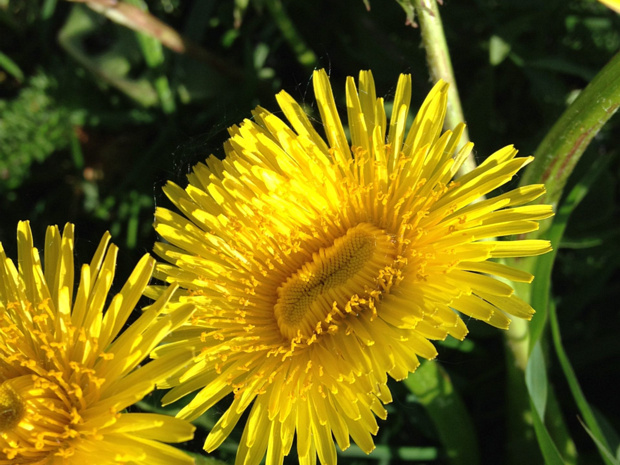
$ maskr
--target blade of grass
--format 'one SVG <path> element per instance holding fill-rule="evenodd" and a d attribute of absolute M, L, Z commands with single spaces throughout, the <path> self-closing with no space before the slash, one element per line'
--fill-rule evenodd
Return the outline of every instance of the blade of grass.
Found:
<path fill-rule="evenodd" d="M 616 460 L 620 460 L 620 436 L 618 432 L 603 413 L 594 406 L 592 406 L 593 413 L 610 447 L 611 452 L 615 454 L 614 455 Z"/>
<path fill-rule="evenodd" d="M 520 181 L 521 186 L 544 183 L 548 192 L 536 201 L 541 204 L 550 203 L 555 207 L 558 203 L 569 175 L 592 139 L 615 112 L 620 105 L 620 53 L 618 53 L 597 75 L 560 117 L 535 152 L 535 159 L 528 167 Z M 540 271 L 549 274 L 556 253 L 552 252 L 543 256 L 529 259 L 509 259 L 508 264 L 530 271 L 535 271 L 537 278 L 531 286 L 515 286 L 521 298 L 531 303 L 538 313 L 530 324 L 517 320 L 513 321 L 508 334 L 509 343 L 520 366 L 524 367 L 528 351 L 524 350 L 523 345 L 527 344 L 531 350 L 546 325 L 546 309 L 549 293 L 538 290 L 541 286 L 546 287 L 546 283 L 539 276 Z M 557 221 L 557 215 L 555 220 L 542 222 L 538 231 L 528 234 L 528 239 L 548 237 L 545 233 Z M 534 302 L 533 298 L 534 294 L 540 297 L 540 301 Z M 513 344 L 510 340 L 512 332 L 516 333 Z M 559 242 L 552 241 L 552 245 L 557 249 Z M 539 265 L 540 261 L 547 262 Z"/>
<path fill-rule="evenodd" d="M 533 400 L 530 399 L 531 409 L 534 426 L 539 445 L 545 461 L 545 465 L 564 465 L 564 461 L 551 437 L 534 404 Z"/>
<path fill-rule="evenodd" d="M 554 331 L 554 323 L 557 328 L 557 316 L 555 316 L 555 307 L 549 298 L 551 291 L 551 274 L 556 254 L 570 214 L 576 206 L 585 196 L 590 185 L 603 170 L 607 164 L 599 159 L 597 163 L 593 164 L 584 177 L 568 195 L 557 214 L 553 224 L 545 235 L 551 240 L 554 251 L 540 258 L 537 262 L 535 273 L 537 277 L 532 287 L 532 305 L 537 309 L 544 309 L 544 318 L 540 318 L 538 324 L 531 327 L 531 339 L 532 347 L 526 371 L 526 379 L 532 379 L 534 368 L 542 356 L 540 348 L 540 342 L 547 314 L 551 316 L 552 334 Z M 528 382 L 528 391 L 535 409 L 535 428 L 539 444 L 546 460 L 548 454 L 553 454 L 548 445 L 547 431 L 543 422 L 536 424 L 537 419 L 544 419 L 544 409 L 540 409 L 540 393 Z M 587 408 L 589 414 L 587 418 L 599 440 L 604 441 L 604 438 L 586 402 L 585 408 Z M 539 386 L 546 378 L 546 372 L 538 370 L 535 379 Z M 556 352 L 562 364 L 562 360 L 556 346 Z M 582 409 L 582 415 L 587 416 Z M 569 363 L 567 357 L 565 363 Z M 556 338 L 554 334 L 554 343 Z"/>
<path fill-rule="evenodd" d="M 520 182 L 521 186 L 540 183 L 545 183 L 547 193 L 538 199 L 537 203 L 550 203 L 556 208 L 568 178 L 583 153 L 592 139 L 620 106 L 620 52 L 603 68 L 559 119 L 536 150 L 534 162 L 529 165 Z M 510 330 L 521 334 L 523 327 L 530 332 L 523 337 L 519 334 L 518 343 L 511 345 L 517 359 L 521 360 L 521 366 L 525 365 L 522 355 L 528 355 L 519 344 L 528 343 L 530 351 L 546 326 L 547 316 L 547 306 L 550 286 L 540 275 L 549 276 L 555 257 L 555 252 L 531 259 L 512 259 L 509 264 L 530 271 L 534 271 L 536 278 L 531 286 L 516 286 L 521 298 L 529 302 L 539 312 L 530 324 L 514 320 Z M 558 221 L 559 211 L 553 222 L 549 221 L 542 222 L 538 231 L 528 234 L 528 239 L 543 237 L 553 239 L 545 233 L 549 228 Z M 552 244 L 556 250 L 560 242 L 552 240 Z M 562 234 L 564 229 L 555 232 Z"/>
<path fill-rule="evenodd" d="M 532 402 L 540 418 L 544 418 L 546 408 L 548 383 L 545 363 L 540 341 L 538 341 L 531 352 L 525 372 L 526 380 L 526 384 Z"/>
<path fill-rule="evenodd" d="M 546 309 L 550 319 L 552 335 L 555 350 L 574 398 L 586 422 L 599 442 L 610 448 L 581 390 L 569 360 L 562 346 L 558 320 L 554 303 L 549 298 L 551 291 L 551 275 L 555 258 L 570 215 L 574 209 L 583 199 L 591 186 L 608 165 L 610 157 L 606 158 L 598 158 L 590 167 L 583 177 L 567 195 L 559 209 L 552 225 L 545 235 L 551 242 L 554 250 L 538 260 L 535 273 L 537 277 L 532 287 L 532 305 L 538 309 Z M 540 344 L 536 342 L 531 353 L 528 368 L 533 359 L 537 358 L 536 349 Z M 532 341 L 539 341 L 542 327 L 536 333 L 532 331 Z M 607 464 L 611 465 L 605 458 L 603 453 L 603 459 Z M 531 401 L 536 404 L 535 396 Z M 544 418 L 542 412 L 540 418 Z"/>
<path fill-rule="evenodd" d="M 173 113 L 176 108 L 174 94 L 170 88 L 167 76 L 163 73 L 163 67 L 165 62 L 165 58 L 162 44 L 159 40 L 140 31 L 134 31 L 147 66 L 156 73 L 153 84 L 157 92 L 162 110 L 167 114 Z M 147 14 L 148 10 L 146 3 L 141 0 L 125 0 L 130 4 L 142 10 Z"/>
<path fill-rule="evenodd" d="M 576 446 L 571 436 L 565 421 L 565 415 L 558 401 L 554 385 L 550 383 L 548 386 L 548 392 L 545 419 L 545 424 L 549 433 L 561 454 L 564 460 L 567 465 L 578 465 L 578 456 Z"/>
<path fill-rule="evenodd" d="M 43 3 L 41 10 L 41 18 L 44 22 L 45 21 L 51 18 L 54 13 L 57 4 L 57 0 L 45 0 Z"/>
<path fill-rule="evenodd" d="M 82 170 L 84 167 L 84 157 L 81 144 L 75 130 L 73 131 L 71 133 L 71 140 L 70 149 L 75 169 L 78 170 Z"/>
<path fill-rule="evenodd" d="M 437 430 L 450 462 L 456 464 L 465 463 L 471 465 L 479 463 L 480 459 L 474 425 L 461 398 L 455 390 L 448 374 L 435 362 L 425 362 L 416 372 L 411 374 L 404 382 L 407 387 L 418 399 L 427 411 Z"/>
<path fill-rule="evenodd" d="M 590 406 L 585 397 L 569 360 L 563 348 L 557 315 L 554 303 L 551 303 L 549 310 L 550 316 L 550 322 L 555 351 L 574 399 L 585 421 L 584 427 L 597 446 L 603 460 L 608 465 L 614 465 L 618 463 L 613 457 L 613 455 L 610 451 L 610 447 L 602 431 Z"/>
<path fill-rule="evenodd" d="M 529 396 L 535 432 L 541 452 L 543 455 L 546 464 L 563 464 L 568 463 L 564 458 L 557 447 L 553 437 L 544 421 L 548 398 L 549 389 L 546 366 L 540 340 L 539 340 L 532 349 L 525 372 L 526 384 Z M 572 441 L 568 444 L 564 444 L 565 448 L 564 452 L 567 458 L 573 459 L 570 446 Z M 560 430 L 564 430 L 563 425 L 560 425 Z"/>
<path fill-rule="evenodd" d="M 2 68 L 20 82 L 23 82 L 24 78 L 24 75 L 19 66 L 9 57 L 5 54 L 0 51 L 0 68 Z"/>
<path fill-rule="evenodd" d="M 592 431 L 585 425 L 581 419 L 579 419 L 580 423 L 593 440 L 597 446 L 602 456 L 606 459 L 606 463 L 610 463 L 612 465 L 620 465 L 620 460 L 613 456 L 606 446 L 606 445 L 602 443 Z"/>
<path fill-rule="evenodd" d="M 547 194 L 538 199 L 537 203 L 557 205 L 569 175 L 592 139 L 620 106 L 620 52 L 604 67 L 558 120 L 541 143 L 535 153 L 535 161 L 529 165 L 521 180 L 521 185 L 544 183 L 547 189 Z M 536 309 L 537 313 L 532 323 L 515 319 L 506 335 L 510 359 L 507 365 L 508 379 L 516 382 L 523 373 L 527 364 L 529 352 L 543 334 L 547 319 L 547 305 L 549 297 L 551 269 L 556 254 L 554 252 L 536 258 L 507 260 L 507 264 L 533 273 L 536 277 L 532 286 L 515 286 L 518 295 Z M 521 463 L 523 458 L 522 450 L 527 449 L 527 422 L 522 420 L 526 415 L 522 389 L 515 389 L 509 384 L 508 392 L 509 418 L 516 419 L 510 426 L 509 434 L 511 438 L 521 438 L 524 444 L 516 451 L 515 462 Z M 528 239 L 550 237 L 546 234 L 551 225 L 551 221 L 541 222 L 539 230 L 528 235 Z M 552 240 L 552 245 L 557 249 L 559 242 Z"/>

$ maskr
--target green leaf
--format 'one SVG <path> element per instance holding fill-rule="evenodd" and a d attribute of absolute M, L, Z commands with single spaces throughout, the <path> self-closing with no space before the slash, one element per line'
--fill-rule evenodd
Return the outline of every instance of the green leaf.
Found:
<path fill-rule="evenodd" d="M 531 399 L 530 401 L 531 405 L 531 409 L 535 431 L 541 451 L 543 455 L 546 465 L 564 465 L 564 461 L 552 439 L 547 429 L 538 413 L 538 411 Z"/>
<path fill-rule="evenodd" d="M 540 418 L 544 418 L 546 406 L 548 384 L 544 356 L 541 348 L 540 341 L 538 341 L 531 352 L 525 372 L 526 380 L 526 384 L 532 402 Z"/>
<path fill-rule="evenodd" d="M 195 465 L 230 465 L 226 462 L 210 457 L 206 457 L 205 455 L 197 453 L 183 450 L 185 453 L 192 457 L 195 461 Z"/>
<path fill-rule="evenodd" d="M 600 441 L 600 439 L 585 425 L 581 419 L 579 419 L 580 423 L 593 440 L 598 448 L 606 463 L 608 463 L 611 465 L 620 465 L 620 460 L 613 456 L 606 445 Z"/>
<path fill-rule="evenodd" d="M 465 463 L 471 465 L 477 464 L 480 460 L 477 445 L 477 440 L 473 423 L 462 400 L 454 388 L 449 376 L 437 362 L 426 362 L 414 373 L 410 374 L 404 383 L 407 387 L 417 398 L 427 411 L 437 430 L 450 462 L 456 464 Z"/>
<path fill-rule="evenodd" d="M 551 227 L 544 236 L 550 240 L 554 248 L 552 252 L 537 259 L 536 278 L 532 287 L 532 304 L 539 310 L 544 310 L 550 319 L 552 335 L 555 350 L 574 398 L 586 422 L 599 442 L 605 445 L 609 449 L 605 438 L 582 392 L 569 360 L 562 346 L 559 325 L 554 302 L 549 302 L 551 273 L 558 247 L 567 225 L 570 215 L 576 207 L 584 198 L 592 185 L 598 177 L 606 168 L 611 158 L 599 157 L 590 167 L 584 176 L 567 195 L 559 209 Z M 540 395 L 530 383 L 540 382 L 540 380 L 534 381 L 533 377 L 541 375 L 539 363 L 542 356 L 538 339 L 543 328 L 536 331 L 532 330 L 532 339 L 534 343 L 528 363 L 529 375 L 526 369 L 526 380 L 533 404 L 540 418 L 544 418 L 544 409 L 540 410 Z M 538 438 L 543 440 L 540 444 L 542 449 L 545 439 L 537 434 Z M 605 462 L 610 465 L 604 456 Z M 537 370 L 537 375 L 532 371 Z"/>
<path fill-rule="evenodd" d="M 154 86 L 159 98 L 160 104 L 164 113 L 169 114 L 175 112 L 175 105 L 174 94 L 171 90 L 167 76 L 163 73 L 162 68 L 165 62 L 164 50 L 160 41 L 153 37 L 142 32 L 136 31 L 135 34 L 148 67 L 154 70 L 159 74 L 154 80 Z M 131 4 L 145 11 L 149 11 L 146 3 L 141 0 L 127 0 L 127 3 Z"/>
<path fill-rule="evenodd" d="M 8 191 L 18 188 L 28 177 L 33 163 L 42 162 L 58 150 L 66 149 L 73 136 L 73 121 L 77 119 L 78 113 L 67 108 L 54 98 L 54 93 L 58 87 L 57 81 L 44 74 L 38 74 L 29 78 L 16 97 L 9 100 L 0 99 L 0 194 L 4 195 Z"/>
<path fill-rule="evenodd" d="M 550 383 L 548 390 L 545 418 L 545 424 L 549 433 L 562 457 L 567 465 L 578 465 L 578 458 L 577 449 L 575 444 L 566 425 L 564 415 L 554 390 L 554 386 Z"/>
<path fill-rule="evenodd" d="M 0 51 L 0 67 L 10 74 L 16 79 L 21 82 L 25 79 L 23 73 L 17 64 L 9 57 Z"/>
<path fill-rule="evenodd" d="M 511 45 L 503 40 L 502 38 L 496 35 L 492 35 L 490 39 L 489 44 L 489 61 L 491 65 L 496 66 L 503 62 L 504 60 L 509 54 L 511 50 Z"/>
<path fill-rule="evenodd" d="M 415 8 L 414 4 L 412 0 L 396 0 L 401 7 L 404 11 L 406 15 L 406 20 L 405 24 L 411 26 L 415 25 L 414 19 L 415 21 Z"/>
<path fill-rule="evenodd" d="M 548 386 L 547 374 L 541 345 L 539 339 L 534 346 L 531 352 L 525 372 L 526 384 L 530 398 L 531 411 L 533 419 L 534 428 L 540 449 L 547 465 L 552 464 L 563 464 L 565 463 L 544 422 L 547 398 Z"/>
<path fill-rule="evenodd" d="M 538 199 L 538 203 L 558 204 L 567 180 L 573 169 L 592 139 L 620 106 L 620 54 L 617 54 L 579 95 L 553 127 L 539 146 L 535 154 L 535 161 L 528 167 L 521 180 L 520 185 L 544 183 L 547 189 L 546 195 Z M 564 230 L 567 218 L 562 219 L 559 211 L 553 222 L 542 222 L 539 230 L 529 235 L 528 238 L 549 238 L 555 251 L 533 259 L 508 260 L 509 264 L 532 272 L 536 277 L 532 286 L 515 286 L 518 290 L 521 298 L 530 303 L 538 313 L 529 326 L 518 321 L 514 321 L 507 335 L 508 343 L 515 361 L 514 365 L 510 365 L 508 369 L 518 372 L 526 367 L 527 353 L 532 350 L 543 334 L 546 323 L 549 304 L 551 273 L 559 242 Z M 546 460 L 562 459 L 539 413 L 541 404 L 530 399 L 534 424 L 538 441 Z M 513 407 L 511 414 L 517 416 L 525 413 L 518 410 L 518 399 L 511 399 Z M 550 231 L 551 225 L 560 225 Z"/>
<path fill-rule="evenodd" d="M 620 461 L 620 436 L 613 426 L 601 412 L 594 406 L 592 406 L 593 413 L 602 431 L 603 435 L 607 440 L 607 442 L 610 446 L 610 451 L 615 451 L 615 458 Z"/>
<path fill-rule="evenodd" d="M 387 462 L 393 459 L 405 461 L 421 461 L 436 460 L 438 457 L 438 452 L 436 448 L 430 447 L 391 447 L 379 445 L 371 452 L 370 456 L 359 448 L 356 444 L 352 444 L 349 448 L 344 451 L 337 450 L 339 457 L 373 459 L 382 463 Z"/>
<path fill-rule="evenodd" d="M 535 159 L 525 172 L 520 182 L 522 186 L 531 184 L 544 183 L 548 192 L 537 201 L 541 203 L 558 204 L 567 180 L 581 156 L 593 138 L 620 106 L 620 53 L 617 53 L 612 59 L 596 76 L 568 108 L 548 133 L 535 152 Z M 529 237 L 541 236 L 550 226 L 548 222 L 543 224 L 537 233 Z"/>
<path fill-rule="evenodd" d="M 608 457 L 610 448 L 608 443 L 598 423 L 590 406 L 585 397 L 569 360 L 564 350 L 561 340 L 560 330 L 554 303 L 551 303 L 549 310 L 551 327 L 554 345 L 556 353 L 574 399 L 586 423 L 590 429 L 586 428 L 588 433 L 594 440 L 605 463 L 609 465 L 616 463 L 614 459 L 610 461 Z"/>
<path fill-rule="evenodd" d="M 582 201 L 588 191 L 589 187 L 608 164 L 610 158 L 599 158 L 590 168 L 584 177 L 570 192 L 554 218 L 551 227 L 542 237 L 550 240 L 553 248 L 551 252 L 536 258 L 534 271 L 535 279 L 531 286 L 531 294 L 530 303 L 537 310 L 537 314 L 530 326 L 530 351 L 539 339 L 546 325 L 548 315 L 549 299 L 551 292 L 551 275 L 556 256 L 570 215 L 575 207 Z"/>
<path fill-rule="evenodd" d="M 43 5 L 41 9 L 41 19 L 45 20 L 49 20 L 53 15 L 55 11 L 57 3 L 57 0 L 44 0 Z"/>

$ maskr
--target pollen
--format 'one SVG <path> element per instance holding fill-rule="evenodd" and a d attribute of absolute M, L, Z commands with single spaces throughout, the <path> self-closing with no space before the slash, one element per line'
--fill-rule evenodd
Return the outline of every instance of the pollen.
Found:
<path fill-rule="evenodd" d="M 17 426 L 24 416 L 25 408 L 23 400 L 19 394 L 6 381 L 0 385 L 0 433 L 4 433 L 12 430 Z"/>

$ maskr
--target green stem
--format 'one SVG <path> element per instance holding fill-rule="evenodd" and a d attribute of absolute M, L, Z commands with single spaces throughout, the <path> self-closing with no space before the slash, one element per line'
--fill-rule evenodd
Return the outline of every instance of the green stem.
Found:
<path fill-rule="evenodd" d="M 620 106 L 620 53 L 617 53 L 612 59 L 595 77 L 563 114 L 551 129 L 534 154 L 535 160 L 525 172 L 521 180 L 521 185 L 544 183 L 548 192 L 537 201 L 541 203 L 551 204 L 556 208 L 567 180 L 581 156 L 593 138 Z M 551 222 L 545 222 L 536 233 L 538 237 L 551 226 Z"/>
<path fill-rule="evenodd" d="M 620 105 L 620 52 L 604 67 L 558 120 L 541 143 L 535 153 L 535 161 L 528 167 L 521 180 L 521 185 L 544 183 L 548 192 L 537 202 L 553 205 L 556 210 L 568 178 L 590 142 Z M 524 375 L 524 364 L 528 360 L 531 348 L 544 336 L 550 292 L 551 270 L 555 254 L 526 259 L 511 259 L 508 264 L 532 272 L 537 276 L 532 286 L 523 285 L 514 287 L 520 297 L 532 305 L 539 312 L 531 324 L 517 320 L 513 321 L 506 337 L 509 354 L 508 379 L 518 379 Z M 525 418 L 527 413 L 521 391 L 508 390 L 509 416 L 513 418 Z M 539 230 L 529 236 L 529 238 L 549 238 L 552 232 L 557 233 L 558 227 L 550 231 L 552 224 L 566 222 L 561 210 L 553 222 L 547 221 L 542 223 Z M 527 431 L 522 429 L 525 425 L 513 425 L 509 434 L 513 437 L 526 437 Z M 557 248 L 559 241 L 559 237 L 551 237 L 553 245 Z M 521 461 L 522 452 L 516 455 Z"/>
<path fill-rule="evenodd" d="M 460 99 L 441 19 L 436 0 L 412 0 L 419 21 L 423 45 L 427 54 L 427 61 L 431 78 L 435 82 L 441 79 L 449 83 L 448 98 L 448 107 L 446 117 L 446 129 L 452 129 L 458 124 L 465 121 Z M 472 154 L 461 168 L 461 175 L 474 169 L 476 164 Z M 463 143 L 469 142 L 469 137 L 466 129 L 462 138 Z"/>
<path fill-rule="evenodd" d="M 528 167 L 521 180 L 521 185 L 544 183 L 548 192 L 537 202 L 550 203 L 556 208 L 568 178 L 579 159 L 592 139 L 620 105 L 620 52 L 604 67 L 557 121 L 535 152 L 535 161 Z M 507 335 L 508 345 L 516 361 L 515 368 L 522 370 L 526 364 L 529 351 L 536 341 L 530 339 L 530 325 L 517 320 L 513 321 Z M 508 263 L 530 272 L 537 268 L 539 257 L 527 259 L 513 259 Z M 533 305 L 531 286 L 514 286 L 521 298 Z M 530 234 L 530 238 L 543 237 L 553 222 L 548 221 L 542 223 L 539 230 Z M 541 303 L 545 308 L 536 308 L 541 313 L 537 317 L 546 321 L 546 300 Z M 542 328 L 538 328 L 536 340 L 542 333 Z"/>
<path fill-rule="evenodd" d="M 475 465 L 480 463 L 477 434 L 470 416 L 462 399 L 455 389 L 449 376 L 437 361 L 424 362 L 418 370 L 403 381 L 406 386 L 428 413 L 437 431 L 449 463 Z"/>

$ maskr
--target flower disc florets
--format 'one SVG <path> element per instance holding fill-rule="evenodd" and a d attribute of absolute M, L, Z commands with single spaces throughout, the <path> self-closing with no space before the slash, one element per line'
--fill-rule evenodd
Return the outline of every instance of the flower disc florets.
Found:
<path fill-rule="evenodd" d="M 246 409 L 251 408 L 237 454 L 237 463 L 258 464 L 266 454 L 268 464 L 280 464 L 291 449 L 294 436 L 300 464 L 314 463 L 317 455 L 324 465 L 336 463 L 335 441 L 344 450 L 352 439 L 367 453 L 374 448 L 372 436 L 379 430 L 375 419 L 387 416 L 383 404 L 391 400 L 386 375 L 402 380 L 419 365 L 418 357 L 433 358 L 437 353 L 431 341 L 452 336 L 462 340 L 468 331 L 459 315 L 465 314 L 501 328 L 509 327 L 507 314 L 530 319 L 534 310 L 515 296 L 512 287 L 494 277 L 529 282 L 533 276 L 488 259 L 541 254 L 549 250 L 548 241 L 499 241 L 490 239 L 537 230 L 539 220 L 552 215 L 549 205 L 522 206 L 545 192 L 541 185 L 516 189 L 491 199 L 471 203 L 509 181 L 532 158 L 515 158 L 516 150 L 510 146 L 497 151 L 470 173 L 452 180 L 473 146 L 458 147 L 463 125 L 441 134 L 446 107 L 448 85 L 439 82 L 427 97 L 409 130 L 406 126 L 411 90 L 410 76 L 400 77 L 389 124 L 369 71 L 360 73 L 359 93 L 352 78 L 347 79 L 347 107 L 350 141 L 338 116 L 327 75 L 322 70 L 314 73 L 314 88 L 326 140 L 320 136 L 300 106 L 284 91 L 276 96 L 289 125 L 262 108 L 256 108 L 253 119 L 231 128 L 224 161 L 213 157 L 195 167 L 185 190 L 170 182 L 164 190 L 183 216 L 161 208 L 156 211 L 156 229 L 166 242 L 158 243 L 154 251 L 169 263 L 158 265 L 158 277 L 186 289 L 181 300 L 193 302 L 197 308 L 190 325 L 179 331 L 158 353 L 184 353 L 195 362 L 193 367 L 169 381 L 174 388 L 163 398 L 168 403 L 198 389 L 196 397 L 179 413 L 183 418 L 196 418 L 231 392 L 235 394 L 232 404 L 207 437 L 205 448 L 211 452 L 228 436 Z"/>

